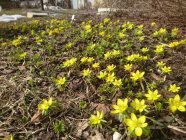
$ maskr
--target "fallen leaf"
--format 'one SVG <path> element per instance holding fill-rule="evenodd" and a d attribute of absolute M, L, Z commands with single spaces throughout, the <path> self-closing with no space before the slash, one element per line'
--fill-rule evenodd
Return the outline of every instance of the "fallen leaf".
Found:
<path fill-rule="evenodd" d="M 107 112 L 111 112 L 110 111 L 109 107 L 105 104 L 98 104 L 96 108 L 96 110 L 104 113 L 105 115 Z"/>
<path fill-rule="evenodd" d="M 21 72 L 22 71 L 26 69 L 25 66 L 18 66 L 18 68 Z"/>
<path fill-rule="evenodd" d="M 90 104 L 91 108 L 90 106 L 91 110 L 94 110 L 99 111 L 104 113 L 104 114 L 110 111 L 109 107 L 105 104 L 97 103 L 93 103 L 93 102 Z"/>
<path fill-rule="evenodd" d="M 153 78 L 158 81 L 163 81 L 164 79 L 163 78 L 159 76 L 154 73 L 151 73 L 152 78 Z"/>
<path fill-rule="evenodd" d="M 78 137 L 82 136 L 83 131 L 89 126 L 89 125 L 87 121 L 85 121 L 77 123 L 76 130 L 75 136 L 76 135 Z"/>
<path fill-rule="evenodd" d="M 9 74 L 13 72 L 13 70 L 8 69 L 4 69 L 2 72 L 5 74 Z"/>
<path fill-rule="evenodd" d="M 39 122 L 41 116 L 41 112 L 38 110 L 32 117 L 30 121 L 32 123 Z"/>
<path fill-rule="evenodd" d="M 95 135 L 94 136 L 90 136 L 90 137 L 86 139 L 88 140 L 105 140 L 102 134 L 100 133 L 96 130 L 95 131 Z"/>

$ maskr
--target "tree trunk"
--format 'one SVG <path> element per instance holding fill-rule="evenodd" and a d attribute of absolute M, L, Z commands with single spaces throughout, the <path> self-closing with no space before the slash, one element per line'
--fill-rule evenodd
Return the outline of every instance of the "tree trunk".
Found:
<path fill-rule="evenodd" d="M 44 7 L 43 0 L 40 0 L 42 10 L 44 11 Z"/>

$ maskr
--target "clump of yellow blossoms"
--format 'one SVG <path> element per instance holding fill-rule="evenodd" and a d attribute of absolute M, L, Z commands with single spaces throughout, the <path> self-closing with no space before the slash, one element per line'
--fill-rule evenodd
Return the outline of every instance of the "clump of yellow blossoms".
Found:
<path fill-rule="evenodd" d="M 63 67 L 70 67 L 74 65 L 76 63 L 77 59 L 78 58 L 74 58 L 74 57 L 70 59 L 65 61 L 64 63 L 63 61 Z"/>
<path fill-rule="evenodd" d="M 173 113 L 177 111 L 178 110 L 182 112 L 185 112 L 186 111 L 185 107 L 186 105 L 186 101 L 181 101 L 180 97 L 177 93 L 177 96 L 176 94 L 174 98 L 169 98 L 169 107 L 170 109 Z"/>
<path fill-rule="evenodd" d="M 168 46 L 171 48 L 174 48 L 179 46 L 180 44 L 181 43 L 177 41 L 173 41 L 175 42 L 171 42 Z"/>
<path fill-rule="evenodd" d="M 92 57 L 85 57 L 81 58 L 80 62 L 81 60 L 81 63 L 90 63 L 94 61 L 94 58 Z"/>
<path fill-rule="evenodd" d="M 131 118 L 125 119 L 124 122 L 128 127 L 129 134 L 130 133 L 135 132 L 133 133 L 137 136 L 141 136 L 143 132 L 143 128 L 147 127 L 148 125 L 148 123 L 146 123 L 146 116 L 142 115 L 144 116 L 140 116 L 138 119 L 134 113 L 131 113 Z"/>
<path fill-rule="evenodd" d="M 47 99 L 49 100 L 44 99 L 43 98 L 42 103 L 38 104 L 38 109 L 44 112 L 50 110 L 48 109 L 52 106 L 53 102 L 52 98 Z"/>

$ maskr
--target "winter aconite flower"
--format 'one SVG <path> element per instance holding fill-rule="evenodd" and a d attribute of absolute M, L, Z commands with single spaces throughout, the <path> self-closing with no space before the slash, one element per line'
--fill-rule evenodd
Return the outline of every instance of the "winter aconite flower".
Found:
<path fill-rule="evenodd" d="M 61 86 L 65 84 L 66 80 L 66 78 L 64 77 L 59 77 L 59 78 L 55 80 L 56 87 L 57 86 Z"/>
<path fill-rule="evenodd" d="M 110 58 L 111 58 L 112 54 L 111 52 L 108 52 L 104 54 L 104 59 L 106 60 Z"/>
<path fill-rule="evenodd" d="M 63 67 L 70 67 L 74 65 L 76 63 L 77 59 L 78 58 L 74 58 L 74 57 L 70 59 L 65 61 L 64 63 L 63 61 Z"/>
<path fill-rule="evenodd" d="M 89 69 L 84 69 L 82 73 L 83 76 L 86 77 L 90 77 L 90 75 L 92 71 Z"/>
<path fill-rule="evenodd" d="M 102 72 L 101 70 L 99 74 L 97 77 L 100 79 L 102 79 L 106 77 L 107 73 L 106 71 Z"/>
<path fill-rule="evenodd" d="M 164 74 L 168 74 L 172 71 L 171 68 L 172 67 L 169 67 L 165 66 L 161 68 L 161 70 Z"/>
<path fill-rule="evenodd" d="M 42 103 L 38 104 L 38 109 L 42 111 L 48 111 L 48 109 L 52 106 L 53 100 L 52 102 L 52 98 L 47 99 L 49 100 L 44 99 L 43 98 Z"/>
<path fill-rule="evenodd" d="M 148 94 L 145 94 L 145 95 L 147 98 L 147 100 L 152 101 L 154 101 L 160 98 L 160 96 L 162 95 L 158 94 L 158 90 L 153 90 L 155 91 L 149 90 L 148 89 Z"/>
<path fill-rule="evenodd" d="M 174 28 L 173 30 L 172 28 L 171 35 L 172 37 L 176 37 L 178 35 L 179 29 L 178 28 Z"/>
<path fill-rule="evenodd" d="M 134 109 L 140 111 L 138 112 L 142 112 L 146 107 L 145 102 L 145 100 L 141 100 L 141 101 L 137 99 L 136 99 L 132 101 L 131 105 Z"/>
<path fill-rule="evenodd" d="M 91 65 L 93 66 L 91 67 L 95 68 L 95 69 L 100 67 L 100 63 L 95 63 Z"/>
<path fill-rule="evenodd" d="M 113 83 L 116 77 L 115 78 L 115 73 L 109 73 L 106 78 L 106 82 L 109 83 Z"/>
<path fill-rule="evenodd" d="M 122 86 L 122 82 L 121 79 L 116 79 L 111 83 L 116 87 L 121 87 Z"/>
<path fill-rule="evenodd" d="M 180 44 L 180 42 L 176 41 L 175 42 L 171 42 L 169 45 L 170 48 L 174 48 L 179 46 Z"/>
<path fill-rule="evenodd" d="M 109 72 L 113 71 L 116 67 L 116 66 L 112 64 L 113 65 L 109 65 L 108 64 L 107 69 Z"/>
<path fill-rule="evenodd" d="M 117 104 L 116 105 L 112 105 L 112 107 L 115 109 L 110 112 L 113 114 L 121 114 L 125 112 L 128 107 L 128 100 L 126 97 L 124 100 L 120 99 L 117 100 Z"/>
<path fill-rule="evenodd" d="M 135 72 L 131 72 L 131 76 L 132 75 L 130 78 L 134 81 L 140 80 L 144 78 L 143 77 L 145 73 L 146 72 L 141 72 L 138 70 Z"/>
<path fill-rule="evenodd" d="M 169 98 L 169 107 L 170 109 L 173 113 L 178 110 L 182 112 L 185 112 L 186 111 L 185 107 L 186 105 L 186 101 L 181 101 L 180 97 L 177 93 L 177 96 L 176 94 L 174 98 Z"/>
<path fill-rule="evenodd" d="M 102 123 L 107 121 L 103 120 L 104 115 L 103 112 L 101 112 L 97 111 L 96 115 L 91 115 L 89 119 L 89 123 L 91 126 L 102 127 Z"/>
<path fill-rule="evenodd" d="M 125 66 L 124 64 L 124 69 L 127 71 L 131 71 L 132 69 L 132 64 L 126 64 Z"/>
<path fill-rule="evenodd" d="M 157 45 L 155 51 L 154 50 L 155 53 L 160 54 L 164 52 L 164 47 L 166 46 L 162 45 Z"/>
<path fill-rule="evenodd" d="M 169 89 L 169 91 L 174 93 L 179 92 L 180 88 L 179 86 L 176 86 L 176 84 L 172 84 L 171 86 L 170 84 L 168 91 Z"/>
<path fill-rule="evenodd" d="M 134 113 L 131 113 L 131 118 L 125 119 L 124 122 L 128 127 L 128 130 L 131 134 L 133 131 L 136 136 L 141 136 L 143 132 L 143 128 L 147 127 L 148 123 L 146 123 L 146 116 L 140 116 L 138 119 Z"/>
<path fill-rule="evenodd" d="M 144 53 L 145 53 L 149 51 L 150 50 L 146 47 L 145 47 L 140 50 Z"/>
<path fill-rule="evenodd" d="M 26 57 L 27 53 L 28 52 L 23 52 L 25 53 L 21 53 L 19 56 L 20 59 L 22 59 Z"/>
<path fill-rule="evenodd" d="M 164 67 L 165 65 L 166 64 L 162 61 L 157 62 L 157 65 L 156 66 L 160 68 Z"/>

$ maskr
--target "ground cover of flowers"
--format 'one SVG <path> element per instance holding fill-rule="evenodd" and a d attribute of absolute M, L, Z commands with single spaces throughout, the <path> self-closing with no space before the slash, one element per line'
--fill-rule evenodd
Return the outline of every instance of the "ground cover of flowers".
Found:
<path fill-rule="evenodd" d="M 8 139 L 112 139 L 114 132 L 119 132 L 123 139 L 129 138 L 150 139 L 169 139 L 173 138 L 182 139 L 186 134 L 185 126 L 186 88 L 184 85 L 184 77 L 181 65 L 185 65 L 183 52 L 185 51 L 186 43 L 186 39 L 181 36 L 179 28 L 166 29 L 153 22 L 147 25 L 135 24 L 126 21 L 112 20 L 106 18 L 98 22 L 91 20 L 84 21 L 78 24 L 67 20 L 62 20 L 52 19 L 41 23 L 39 20 L 33 20 L 26 24 L 19 25 L 17 24 L 9 28 L 6 35 L 1 35 L 0 42 L 1 57 L 0 96 L 1 100 L 0 107 L 0 137 Z"/>

